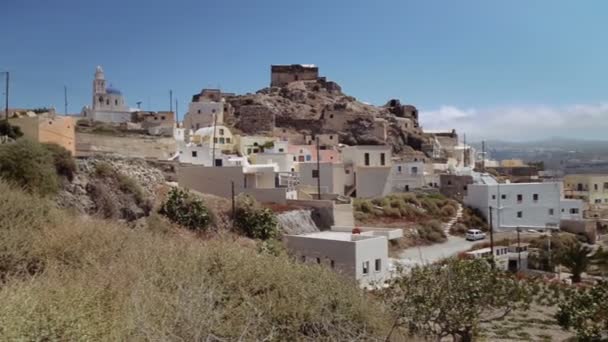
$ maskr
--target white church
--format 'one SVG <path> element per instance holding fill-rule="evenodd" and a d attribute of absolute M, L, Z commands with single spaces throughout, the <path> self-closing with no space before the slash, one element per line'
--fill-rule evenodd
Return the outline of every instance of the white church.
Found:
<path fill-rule="evenodd" d="M 104 72 L 101 66 L 97 66 L 93 83 L 92 106 L 85 106 L 82 111 L 82 116 L 95 121 L 111 123 L 117 123 L 130 122 L 132 119 L 132 113 L 138 111 L 137 109 L 132 109 L 127 106 L 121 91 L 111 86 L 106 87 L 106 82 Z"/>

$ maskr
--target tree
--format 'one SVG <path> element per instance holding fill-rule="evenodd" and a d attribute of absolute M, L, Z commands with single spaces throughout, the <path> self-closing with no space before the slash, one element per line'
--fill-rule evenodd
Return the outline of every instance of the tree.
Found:
<path fill-rule="evenodd" d="M 480 323 L 501 319 L 516 309 L 527 309 L 539 288 L 524 280 L 520 280 L 512 275 L 493 269 L 487 261 L 479 259 L 473 260 L 461 260 L 451 259 L 442 264 L 434 264 L 415 268 L 409 273 L 393 279 L 385 298 L 397 316 L 393 330 L 400 326 L 408 329 L 410 333 L 439 339 L 450 336 L 461 341 L 471 341 L 476 334 Z"/>
<path fill-rule="evenodd" d="M 235 224 L 237 228 L 251 238 L 265 240 L 277 237 L 279 235 L 278 222 L 277 218 L 271 210 L 267 208 L 262 208 L 253 198 L 248 195 L 239 195 L 237 199 L 235 218 Z"/>
<path fill-rule="evenodd" d="M 558 311 L 556 314 L 556 318 L 560 326 L 567 330 L 575 330 L 578 340 L 585 341 L 596 341 L 608 337 L 608 282 L 603 281 L 590 288 L 572 288 L 565 292 L 563 297 L 558 305 Z"/>
<path fill-rule="evenodd" d="M 591 259 L 593 265 L 597 266 L 602 274 L 605 275 L 608 271 L 608 250 L 604 250 L 601 246 L 592 256 Z"/>
<path fill-rule="evenodd" d="M 23 136 L 23 134 L 20 127 L 11 125 L 10 123 L 5 120 L 1 120 L 0 123 L 0 136 L 7 136 L 12 139 L 16 139 Z"/>
<path fill-rule="evenodd" d="M 56 193 L 59 188 L 59 182 L 51 153 L 40 144 L 26 139 L 21 139 L 14 143 L 0 145 L 0 177 L 14 183 L 31 192 L 43 195 L 50 195 Z"/>
<path fill-rule="evenodd" d="M 205 207 L 203 201 L 195 196 L 191 196 L 188 191 L 177 188 L 172 188 L 168 195 L 168 197 L 161 207 L 159 212 L 168 218 L 172 221 L 192 230 L 204 230 L 212 223 L 212 217 L 207 207 Z"/>
<path fill-rule="evenodd" d="M 570 244 L 560 253 L 559 258 L 559 263 L 564 266 L 568 268 L 572 274 L 572 282 L 577 283 L 581 281 L 581 274 L 586 271 L 592 261 L 589 255 L 592 251 L 590 247 L 585 246 L 577 242 L 577 243 Z"/>

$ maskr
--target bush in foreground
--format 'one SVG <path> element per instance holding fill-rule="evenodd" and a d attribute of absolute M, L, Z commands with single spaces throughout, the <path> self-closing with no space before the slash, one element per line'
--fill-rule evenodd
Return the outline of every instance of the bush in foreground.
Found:
<path fill-rule="evenodd" d="M 277 218 L 271 210 L 267 208 L 263 208 L 251 197 L 247 195 L 239 195 L 237 199 L 235 218 L 235 223 L 237 228 L 251 238 L 264 240 L 278 237 L 279 231 Z"/>
<path fill-rule="evenodd" d="M 21 187 L 27 191 L 45 196 L 55 194 L 59 188 L 59 179 L 57 175 L 53 157 L 50 151 L 41 144 L 24 139 L 21 139 L 14 143 L 4 144 L 0 145 L 0 177 Z"/>
<path fill-rule="evenodd" d="M 69 216 L 47 205 L 45 200 L 13 189 L 0 182 L 0 231 L 3 235 L 0 244 L 1 261 L 7 255 L 20 262 L 4 264 L 5 276 L 0 288 L 0 341 L 22 340 L 67 341 L 90 340 L 132 341 L 279 340 L 385 340 L 391 317 L 354 284 L 323 268 L 296 263 L 287 258 L 257 253 L 255 249 L 220 240 L 205 242 L 187 235 L 161 234 L 94 219 L 83 220 Z M 26 269 L 31 260 L 40 265 L 34 276 L 18 270 Z"/>
<path fill-rule="evenodd" d="M 178 188 L 172 188 L 169 193 L 166 200 L 162 205 L 159 212 L 174 222 L 192 230 L 205 230 L 212 223 L 212 219 L 210 211 L 204 204 L 202 200 L 192 195 L 185 190 Z"/>

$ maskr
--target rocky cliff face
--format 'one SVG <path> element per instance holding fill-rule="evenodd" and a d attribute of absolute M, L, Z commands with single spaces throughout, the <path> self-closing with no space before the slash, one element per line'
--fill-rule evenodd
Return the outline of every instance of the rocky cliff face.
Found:
<path fill-rule="evenodd" d="M 359 101 L 343 93 L 340 86 L 335 83 L 320 79 L 316 81 L 296 81 L 281 87 L 264 88 L 253 94 L 234 96 L 227 99 L 234 109 L 225 119 L 228 124 L 243 132 L 251 134 L 276 133 L 277 129 L 282 133 L 298 136 L 309 134 L 338 133 L 340 143 L 351 144 L 390 144 L 395 154 L 403 154 L 419 149 L 425 140 L 418 124 L 418 113 L 414 106 L 401 104 L 398 100 L 389 100 L 385 106 L 374 106 Z M 383 136 L 383 128 L 377 126 L 386 126 L 386 136 Z"/>

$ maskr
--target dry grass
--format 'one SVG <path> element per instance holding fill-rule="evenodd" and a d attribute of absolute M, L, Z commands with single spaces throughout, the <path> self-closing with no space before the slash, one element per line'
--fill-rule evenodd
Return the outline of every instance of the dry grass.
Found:
<path fill-rule="evenodd" d="M 379 304 L 372 301 L 354 284 L 321 267 L 298 264 L 286 258 L 265 254 L 226 239 L 203 241 L 188 234 L 176 234 L 174 229 L 162 230 L 162 220 L 155 221 L 155 230 L 133 229 L 108 221 L 76 218 L 56 209 L 49 202 L 13 189 L 0 181 L 0 234 L 0 270 L 2 277 L 0 287 L 0 340 L 61 340 L 164 341 L 203 340 L 214 337 L 229 340 L 371 340 L 385 336 L 391 319 Z"/>

